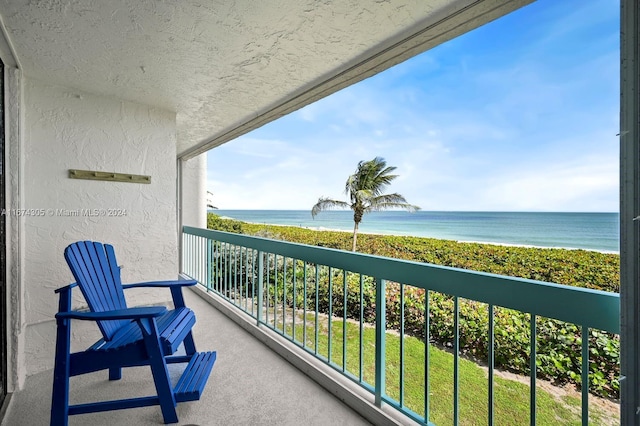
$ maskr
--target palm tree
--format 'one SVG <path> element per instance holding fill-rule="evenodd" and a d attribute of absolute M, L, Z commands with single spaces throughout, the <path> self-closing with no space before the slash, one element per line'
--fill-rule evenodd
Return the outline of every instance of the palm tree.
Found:
<path fill-rule="evenodd" d="M 353 251 L 356 251 L 357 234 L 358 228 L 364 214 L 373 211 L 378 211 L 387 209 L 400 208 L 413 212 L 420 209 L 420 207 L 409 204 L 403 196 L 397 193 L 389 194 L 382 194 L 383 190 L 399 175 L 390 174 L 397 168 L 391 166 L 387 167 L 386 162 L 383 158 L 377 157 L 370 161 L 360 161 L 354 174 L 350 175 L 346 182 L 345 191 L 351 202 L 348 202 L 321 197 L 313 207 L 311 213 L 314 218 L 319 212 L 337 207 L 350 208 L 354 211 Z"/>

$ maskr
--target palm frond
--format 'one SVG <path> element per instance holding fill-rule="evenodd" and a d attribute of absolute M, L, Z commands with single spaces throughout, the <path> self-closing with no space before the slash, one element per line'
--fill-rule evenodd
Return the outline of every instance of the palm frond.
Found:
<path fill-rule="evenodd" d="M 325 210 L 329 210 L 333 208 L 340 207 L 349 208 L 350 204 L 346 202 L 338 200 L 335 200 L 327 198 L 321 197 L 315 205 L 313 206 L 311 212 L 313 218 L 320 212 Z"/>
<path fill-rule="evenodd" d="M 370 199 L 370 203 L 366 211 L 380 211 L 382 210 L 398 208 L 412 212 L 420 210 L 420 207 L 407 203 L 406 199 L 401 195 L 397 193 L 387 194 L 383 195 Z"/>

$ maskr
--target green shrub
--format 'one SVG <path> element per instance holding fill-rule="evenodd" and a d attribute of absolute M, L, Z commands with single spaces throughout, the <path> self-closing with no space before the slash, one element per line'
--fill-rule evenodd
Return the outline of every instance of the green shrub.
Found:
<path fill-rule="evenodd" d="M 243 233 L 243 222 L 235 220 L 222 218 L 218 215 L 212 213 L 208 213 L 207 218 L 207 228 L 221 231 L 237 233 Z"/>

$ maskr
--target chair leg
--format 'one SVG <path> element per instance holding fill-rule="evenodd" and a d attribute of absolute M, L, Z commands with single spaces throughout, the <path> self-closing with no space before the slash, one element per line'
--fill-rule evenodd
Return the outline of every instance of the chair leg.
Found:
<path fill-rule="evenodd" d="M 192 355 L 196 353 L 196 349 L 194 339 L 192 333 L 192 331 L 189 331 L 189 332 L 185 337 L 183 341 L 185 349 L 186 354 L 188 355 Z"/>
<path fill-rule="evenodd" d="M 109 371 L 109 380 L 120 380 L 122 376 L 122 368 L 110 368 Z"/>
<path fill-rule="evenodd" d="M 144 327 L 145 331 L 143 331 L 145 344 L 150 358 L 150 365 L 163 417 L 165 424 L 178 422 L 176 410 L 176 402 L 168 371 L 157 330 L 155 319 L 147 320 L 142 321 L 148 327 Z M 149 334 L 144 332 L 148 330 Z"/>
<path fill-rule="evenodd" d="M 69 385 L 70 363 L 70 320 L 63 320 L 57 319 L 57 327 L 56 348 L 52 397 L 51 413 L 50 424 L 57 426 L 68 426 L 69 402 Z"/>

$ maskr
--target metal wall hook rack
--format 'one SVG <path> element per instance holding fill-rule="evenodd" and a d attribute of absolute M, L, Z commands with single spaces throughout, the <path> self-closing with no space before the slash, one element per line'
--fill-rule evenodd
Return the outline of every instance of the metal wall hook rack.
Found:
<path fill-rule="evenodd" d="M 150 184 L 151 182 L 151 176 L 120 173 L 111 172 L 91 171 L 85 170 L 69 169 L 69 178 L 76 179 L 101 180 L 102 181 L 127 182 L 131 183 Z"/>

